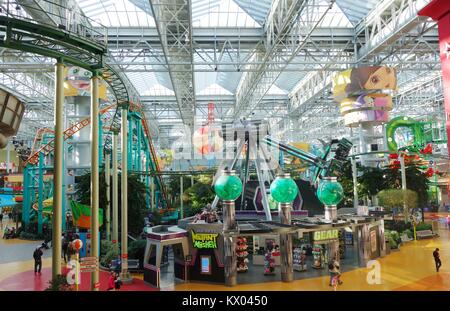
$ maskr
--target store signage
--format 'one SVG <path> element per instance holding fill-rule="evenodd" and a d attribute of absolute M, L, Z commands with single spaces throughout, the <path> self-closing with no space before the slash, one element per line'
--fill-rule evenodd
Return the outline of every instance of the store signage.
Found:
<path fill-rule="evenodd" d="M 322 241 L 327 240 L 338 239 L 339 237 L 337 228 L 333 230 L 319 231 L 314 232 L 314 241 Z"/>
<path fill-rule="evenodd" d="M 209 233 L 196 233 L 192 230 L 191 232 L 192 236 L 193 247 L 199 249 L 216 249 L 217 247 L 217 239 L 218 235 L 216 232 L 215 234 Z"/>

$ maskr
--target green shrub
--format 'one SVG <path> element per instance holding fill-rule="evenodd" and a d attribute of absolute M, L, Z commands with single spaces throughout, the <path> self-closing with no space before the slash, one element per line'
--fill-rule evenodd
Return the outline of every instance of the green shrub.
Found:
<path fill-rule="evenodd" d="M 112 260 L 117 259 L 119 255 L 119 251 L 113 248 L 111 248 L 105 255 L 101 257 L 100 262 L 100 264 L 104 267 L 109 267 L 110 264 Z"/>
<path fill-rule="evenodd" d="M 190 217 L 202 212 L 203 207 L 201 206 L 197 206 L 195 207 L 191 206 L 187 206 L 185 209 L 184 213 L 184 217 Z"/>
<path fill-rule="evenodd" d="M 412 238 L 414 237 L 413 232 L 411 229 L 407 229 L 403 231 L 401 235 L 405 234 L 409 237 L 407 238 Z"/>
<path fill-rule="evenodd" d="M 386 220 L 388 221 L 385 222 L 385 229 L 390 230 L 396 231 L 398 232 L 402 232 L 408 229 L 412 229 L 412 225 L 411 222 Z"/>
<path fill-rule="evenodd" d="M 397 249 L 401 241 L 401 238 L 398 232 L 393 230 L 392 231 L 388 230 L 385 231 L 385 236 L 388 237 L 391 249 Z"/>
<path fill-rule="evenodd" d="M 100 256 L 104 256 L 105 255 L 112 249 L 114 245 L 111 241 L 107 240 L 101 240 L 100 251 Z"/>
<path fill-rule="evenodd" d="M 73 290 L 70 284 L 67 283 L 67 279 L 66 275 L 56 275 L 58 276 L 54 279 L 49 281 L 49 287 L 44 290 L 46 291 L 71 291 Z"/>
<path fill-rule="evenodd" d="M 138 259 L 141 267 L 143 266 L 143 262 L 144 258 L 146 245 L 147 243 L 146 239 L 140 239 L 130 243 L 128 247 L 128 255 L 130 259 Z"/>
<path fill-rule="evenodd" d="M 425 223 L 423 222 L 419 224 L 416 227 L 416 231 L 428 230 L 432 230 L 432 225 L 429 223 Z"/>
<path fill-rule="evenodd" d="M 43 240 L 44 238 L 44 236 L 42 234 L 40 235 L 23 231 L 22 231 L 19 236 L 21 239 L 28 240 Z"/>

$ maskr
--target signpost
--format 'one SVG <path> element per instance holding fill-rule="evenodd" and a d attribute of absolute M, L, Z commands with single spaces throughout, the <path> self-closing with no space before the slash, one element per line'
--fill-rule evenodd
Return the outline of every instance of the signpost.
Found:
<path fill-rule="evenodd" d="M 98 258 L 96 257 L 83 257 L 85 258 L 81 258 L 80 269 L 81 267 L 81 272 L 95 272 L 98 268 Z"/>
<path fill-rule="evenodd" d="M 79 279 L 80 267 L 79 252 L 82 247 L 83 247 L 83 242 L 79 239 L 77 239 L 73 241 L 73 246 L 76 251 L 76 270 L 75 281 L 76 291 L 80 290 L 79 289 Z"/>

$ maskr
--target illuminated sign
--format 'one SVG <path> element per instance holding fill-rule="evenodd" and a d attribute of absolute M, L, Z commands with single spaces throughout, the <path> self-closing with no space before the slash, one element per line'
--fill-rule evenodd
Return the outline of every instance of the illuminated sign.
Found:
<path fill-rule="evenodd" d="M 338 239 L 339 235 L 338 234 L 338 230 L 336 229 L 333 230 L 319 231 L 314 232 L 314 241 L 320 241 L 327 240 Z"/>
<path fill-rule="evenodd" d="M 211 274 L 211 256 L 201 256 L 201 274 Z"/>
<path fill-rule="evenodd" d="M 217 238 L 218 234 L 216 232 L 215 234 L 209 233 L 196 233 L 193 231 L 191 231 L 193 244 L 193 247 L 199 249 L 216 249 L 217 247 Z"/>

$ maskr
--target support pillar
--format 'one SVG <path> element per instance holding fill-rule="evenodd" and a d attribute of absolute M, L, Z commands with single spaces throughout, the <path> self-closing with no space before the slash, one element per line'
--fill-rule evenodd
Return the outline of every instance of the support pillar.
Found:
<path fill-rule="evenodd" d="M 113 208 L 112 217 L 112 241 L 118 253 L 118 240 L 119 242 L 118 233 L 118 194 L 119 190 L 118 185 L 118 133 L 113 131 L 112 150 L 112 210 Z"/>
<path fill-rule="evenodd" d="M 237 266 L 236 243 L 236 238 L 228 232 L 236 230 L 235 209 L 235 204 L 234 200 L 223 200 L 223 219 L 224 239 L 225 261 L 224 265 L 225 269 L 225 285 L 230 286 L 235 286 L 237 283 Z"/>
<path fill-rule="evenodd" d="M 184 214 L 183 197 L 183 191 L 184 193 L 183 184 L 183 176 L 180 176 L 180 219 L 182 219 L 184 218 Z"/>
<path fill-rule="evenodd" d="M 402 190 L 406 190 L 407 189 L 406 182 L 406 172 L 405 165 L 404 154 L 400 154 L 399 156 L 400 160 L 401 170 L 401 174 Z M 406 206 L 406 202 L 404 200 L 403 210 L 403 214 L 405 217 L 405 221 L 409 221 L 408 220 L 409 215 L 408 210 Z"/>
<path fill-rule="evenodd" d="M 352 159 L 351 157 L 352 167 L 353 186 L 354 200 L 354 207 L 356 211 L 358 210 L 359 202 L 357 187 L 358 184 L 357 179 L 357 166 L 356 159 L 354 156 Z"/>
<path fill-rule="evenodd" d="M 450 2 L 447 0 L 433 0 L 418 13 L 419 16 L 427 16 L 438 22 L 439 44 L 443 83 L 443 88 L 446 125 L 447 137 L 449 138 L 447 144 L 448 151 L 450 156 L 450 56 Z"/>
<path fill-rule="evenodd" d="M 364 225 L 356 226 L 356 227 L 354 231 L 354 234 L 356 238 L 358 254 L 358 259 L 360 267 L 366 267 L 368 260 L 369 262 L 370 256 L 370 245 L 369 228 L 367 224 L 362 224 Z"/>
<path fill-rule="evenodd" d="M 336 222 L 337 220 L 337 206 L 335 205 L 325 205 L 324 207 L 325 213 L 325 217 L 324 215 L 325 220 L 331 221 L 332 222 Z M 339 262 L 340 261 L 339 246 L 339 239 L 338 241 L 334 241 L 330 243 L 329 250 L 330 250 L 330 254 L 329 258 L 334 259 Z"/>
<path fill-rule="evenodd" d="M 280 235 L 280 242 L 281 278 L 283 282 L 291 282 L 294 280 L 293 263 L 293 248 L 292 235 L 284 233 Z M 282 224 L 291 225 L 291 211 L 292 203 L 279 203 L 281 213 L 280 218 Z"/>
<path fill-rule="evenodd" d="M 99 93 L 98 91 L 99 77 L 96 72 L 94 72 L 91 81 L 91 155 L 91 221 L 90 225 L 91 237 L 91 252 L 90 256 L 98 259 L 99 253 L 99 147 Z M 98 268 L 93 272 L 91 274 L 91 291 L 99 291 L 99 270 Z"/>
<path fill-rule="evenodd" d="M 62 247 L 61 243 L 62 229 L 62 222 L 63 178 L 63 142 L 64 134 L 63 136 L 64 106 L 64 64 L 58 60 L 55 66 L 55 97 L 54 120 L 54 173 L 54 191 L 53 206 L 52 251 L 52 279 L 55 279 L 61 272 L 61 253 Z"/>
<path fill-rule="evenodd" d="M 105 173 L 106 195 L 106 207 L 105 216 L 106 239 L 110 241 L 111 235 L 110 237 L 111 225 L 110 208 L 111 204 L 110 195 L 110 181 L 111 177 L 110 168 L 110 154 L 109 152 L 105 154 L 105 168 L 104 173 Z"/>
<path fill-rule="evenodd" d="M 155 176 L 152 176 L 150 180 L 151 196 L 151 210 L 154 211 L 156 210 L 155 190 Z"/>
<path fill-rule="evenodd" d="M 385 257 L 386 255 L 386 251 L 385 234 L 384 223 L 384 219 L 381 219 L 378 228 L 378 237 L 380 245 L 380 257 Z"/>
<path fill-rule="evenodd" d="M 214 188 L 216 195 L 223 201 L 223 225 L 224 247 L 224 255 L 225 285 L 230 286 L 235 286 L 237 283 L 237 266 L 236 243 L 237 226 L 235 216 L 235 200 L 242 194 L 242 183 L 235 173 L 235 171 L 223 170 L 222 175 L 215 181 Z"/>
<path fill-rule="evenodd" d="M 128 134 L 128 122 L 127 118 L 128 114 L 128 104 L 122 107 L 121 142 L 121 150 L 122 154 L 121 161 L 122 168 L 121 181 L 121 190 L 122 194 L 121 199 L 121 252 L 122 256 L 121 257 L 122 265 L 121 278 L 124 283 L 128 283 L 132 281 L 131 277 L 128 271 L 128 245 L 127 241 L 128 237 L 128 209 L 127 205 L 128 195 L 128 184 L 127 180 L 128 176 Z"/>

